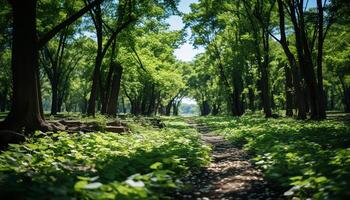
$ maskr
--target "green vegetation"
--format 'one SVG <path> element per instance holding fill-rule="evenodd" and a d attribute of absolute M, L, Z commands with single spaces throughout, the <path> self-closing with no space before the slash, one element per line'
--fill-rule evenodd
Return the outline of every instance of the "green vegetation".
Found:
<path fill-rule="evenodd" d="M 179 178 L 208 163 L 209 148 L 200 141 L 199 134 L 177 115 L 187 116 L 202 115 L 196 120 L 207 124 L 222 136 L 214 136 L 230 148 L 223 137 L 252 154 L 254 162 L 263 169 L 268 179 L 285 189 L 285 195 L 296 199 L 350 199 L 350 126 L 345 124 L 350 112 L 350 0 L 128 0 L 0 0 L 0 198 L 23 199 L 167 199 L 175 189 L 181 189 Z M 178 54 L 189 56 L 187 45 L 202 49 L 191 61 L 180 60 Z M 206 132 L 207 127 L 198 126 L 200 131 Z M 243 151 L 233 148 L 236 153 L 244 155 Z"/>
<path fill-rule="evenodd" d="M 182 121 L 172 119 L 167 123 L 169 127 L 161 130 L 133 123 L 130 126 L 132 133 L 121 135 L 113 133 L 84 133 L 68 134 L 64 132 L 58 133 L 43 133 L 37 132 L 34 137 L 20 145 L 11 145 L 9 149 L 0 155 L 0 187 L 2 198 L 49 199 L 154 199 L 165 198 L 177 187 L 181 187 L 181 182 L 177 179 L 208 163 L 209 158 L 208 154 L 209 148 L 201 143 L 197 132 L 189 127 Z"/>
<path fill-rule="evenodd" d="M 239 118 L 229 117 L 214 117 L 198 118 L 199 121 L 207 124 L 215 130 L 215 132 L 222 135 L 234 144 L 240 145 L 244 145 L 244 149 L 253 155 L 253 161 L 262 168 L 267 178 L 289 190 L 285 192 L 285 196 L 293 196 L 297 199 L 347 199 L 350 195 L 349 191 L 350 181 L 350 126 L 346 123 L 328 120 L 322 122 L 308 121 L 297 121 L 293 119 L 266 119 L 258 115 L 246 115 Z"/>

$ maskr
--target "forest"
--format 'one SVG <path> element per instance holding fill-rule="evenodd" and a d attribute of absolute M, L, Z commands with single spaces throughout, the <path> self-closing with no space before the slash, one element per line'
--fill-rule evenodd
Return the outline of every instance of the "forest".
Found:
<path fill-rule="evenodd" d="M 350 2 L 346 0 L 23 0 L 0 0 L 0 199 L 111 199 L 132 200 L 136 199 L 213 200 L 245 199 L 300 200 L 350 200 Z"/>

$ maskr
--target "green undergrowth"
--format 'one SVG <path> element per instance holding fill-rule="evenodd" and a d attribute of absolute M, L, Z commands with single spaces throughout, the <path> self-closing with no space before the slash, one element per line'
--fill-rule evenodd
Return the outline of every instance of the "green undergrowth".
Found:
<path fill-rule="evenodd" d="M 187 127 L 177 128 L 172 127 L 172 123 L 177 124 L 182 121 L 168 121 L 169 128 L 157 129 L 135 123 L 129 123 L 132 133 L 125 135 L 120 135 L 112 133 L 101 133 L 69 134 L 64 132 L 47 135 L 37 132 L 35 138 L 29 139 L 25 144 L 11 145 L 8 150 L 0 154 L 0 190 L 2 198 L 9 199 L 167 199 L 170 193 L 182 185 L 179 178 L 207 164 L 209 160 L 209 148 L 202 144 L 196 131 Z"/>
<path fill-rule="evenodd" d="M 342 122 L 327 120 L 321 122 L 311 121 L 299 121 L 292 119 L 280 118 L 282 119 L 266 119 L 257 115 L 248 115 L 240 118 L 228 117 L 214 117 L 198 118 L 197 120 L 213 128 L 215 132 L 222 135 L 234 144 L 243 146 L 246 151 L 250 152 L 254 156 L 253 161 L 263 169 L 267 178 L 273 183 L 277 183 L 286 189 L 285 196 L 295 199 L 350 199 L 350 125 Z"/>

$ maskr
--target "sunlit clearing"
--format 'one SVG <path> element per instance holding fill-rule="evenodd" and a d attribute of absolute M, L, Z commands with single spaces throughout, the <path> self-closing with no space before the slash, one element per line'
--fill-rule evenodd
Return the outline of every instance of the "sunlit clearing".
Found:
<path fill-rule="evenodd" d="M 199 107 L 197 103 L 194 99 L 188 97 L 184 97 L 186 98 L 183 98 L 180 104 L 179 111 L 179 115 L 182 116 L 198 116 L 200 112 L 199 109 Z"/>

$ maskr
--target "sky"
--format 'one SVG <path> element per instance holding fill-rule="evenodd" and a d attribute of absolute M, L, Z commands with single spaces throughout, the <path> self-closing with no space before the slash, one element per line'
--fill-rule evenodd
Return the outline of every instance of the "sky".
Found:
<path fill-rule="evenodd" d="M 188 35 L 186 39 L 186 43 L 185 43 L 175 50 L 175 55 L 179 60 L 186 61 L 192 61 L 195 56 L 200 53 L 204 52 L 204 48 L 201 48 L 195 49 L 190 42 L 190 38 L 191 32 L 188 28 L 188 31 L 187 29 Z M 172 16 L 166 21 L 168 22 L 170 26 L 170 30 L 180 30 L 184 28 L 184 24 L 180 16 Z M 199 2 L 197 1 L 199 0 L 181 0 L 179 4 L 179 11 L 183 12 L 184 13 L 188 13 L 191 11 L 190 6 L 190 4 Z"/>
<path fill-rule="evenodd" d="M 195 49 L 190 42 L 191 31 L 188 29 L 187 31 L 188 35 L 186 39 L 186 42 L 177 49 L 176 49 L 174 53 L 176 57 L 180 60 L 185 61 L 192 61 L 197 54 L 204 52 L 204 48 L 201 48 Z M 184 24 L 181 17 L 179 16 L 172 16 L 166 21 L 168 22 L 170 26 L 170 30 L 180 30 L 184 28 Z M 179 11 L 180 11 L 184 13 L 188 13 L 191 11 L 190 6 L 190 4 L 199 2 L 197 1 L 199 0 L 181 0 L 179 4 Z M 190 104 L 194 105 L 198 103 L 194 99 L 187 97 L 186 97 L 182 99 L 182 103 Z"/>

